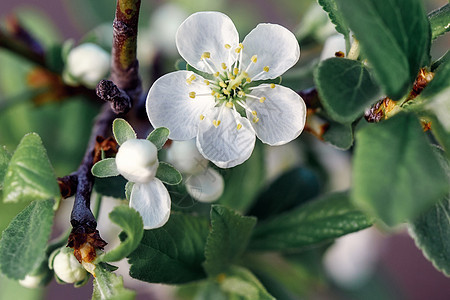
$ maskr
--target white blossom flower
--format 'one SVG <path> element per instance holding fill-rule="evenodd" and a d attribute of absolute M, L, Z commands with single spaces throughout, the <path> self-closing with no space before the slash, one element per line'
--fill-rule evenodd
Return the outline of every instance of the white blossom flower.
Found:
<path fill-rule="evenodd" d="M 186 141 L 173 141 L 167 152 L 167 161 L 174 165 L 173 166 L 186 175 L 185 185 L 188 193 L 196 200 L 202 202 L 212 202 L 218 199 L 222 195 L 224 188 L 224 181 L 222 175 L 214 169 L 208 166 L 208 161 L 201 155 L 197 149 L 196 144 L 194 139 Z"/>
<path fill-rule="evenodd" d="M 294 65 L 299 59 L 300 50 L 295 36 L 284 27 L 274 24 L 260 24 L 247 35 L 240 44 L 238 33 L 231 19 L 219 12 L 199 12 L 188 17 L 180 26 L 176 35 L 176 42 L 179 53 L 189 64 L 206 75 L 202 76 L 190 71 L 178 71 L 164 75 L 155 82 L 149 92 L 147 99 L 147 113 L 152 124 L 157 127 L 162 126 L 169 128 L 170 132 L 169 137 L 174 140 L 187 140 L 196 137 L 197 148 L 203 156 L 218 166 L 224 168 L 232 167 L 242 163 L 250 157 L 255 144 L 255 135 L 266 144 L 273 145 L 282 145 L 294 139 L 302 132 L 306 117 L 306 107 L 301 97 L 291 89 L 275 84 L 263 83 L 258 85 L 258 81 L 276 78 Z"/>
<path fill-rule="evenodd" d="M 170 215 L 171 201 L 169 193 L 164 185 L 155 175 L 159 164 L 157 156 L 157 149 L 155 145 L 149 141 L 144 139 L 131 139 L 126 141 L 120 146 L 115 159 L 117 169 L 122 176 L 134 183 L 131 193 L 130 200 L 130 206 L 140 213 L 144 224 L 144 229 L 153 229 L 163 226 L 168 220 Z"/>
<path fill-rule="evenodd" d="M 97 45 L 92 43 L 85 43 L 73 48 L 68 54 L 66 67 L 64 77 L 65 82 L 72 85 L 83 84 L 88 87 L 95 88 L 99 81 L 108 75 L 110 68 L 110 56 L 107 52 Z"/>

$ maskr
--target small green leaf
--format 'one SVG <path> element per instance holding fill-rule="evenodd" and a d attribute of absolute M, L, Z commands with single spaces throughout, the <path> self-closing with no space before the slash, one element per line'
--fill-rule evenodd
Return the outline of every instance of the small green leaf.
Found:
<path fill-rule="evenodd" d="M 24 279 L 26 275 L 38 267 L 46 255 L 47 242 L 50 236 L 53 219 L 53 211 L 54 199 L 46 200 L 34 201 L 15 217 L 3 233 L 0 242 L 0 267 L 3 274 L 12 279 Z"/>
<path fill-rule="evenodd" d="M 39 136 L 35 132 L 24 136 L 13 155 L 9 164 L 3 183 L 3 193 L 5 202 L 20 202 L 18 201 L 30 202 L 34 200 L 41 200 L 54 199 L 58 202 L 61 196 L 58 185 L 54 173 L 47 156 L 46 151 Z"/>
<path fill-rule="evenodd" d="M 113 133 L 116 140 L 119 145 L 121 145 L 126 141 L 130 139 L 136 139 L 136 136 L 137 137 L 135 132 L 129 123 L 125 120 L 121 118 L 116 118 L 113 122 Z"/>
<path fill-rule="evenodd" d="M 305 168 L 296 168 L 284 173 L 279 177 L 265 189 L 261 191 L 257 199 L 247 213 L 249 215 L 257 217 L 259 221 L 293 208 L 294 207 L 304 203 L 318 195 L 320 191 L 320 184 L 318 176 L 310 170 Z"/>
<path fill-rule="evenodd" d="M 385 93 L 392 99 L 397 100 L 404 96 L 411 88 L 420 68 L 429 62 L 429 56 L 431 35 L 430 26 L 421 0 L 336 0 L 341 13 L 360 44 L 362 55 L 366 57 L 373 69 L 378 82 L 383 88 Z"/>
<path fill-rule="evenodd" d="M 447 3 L 447 4 L 439 8 L 428 14 L 429 21 L 430 21 L 432 36 L 432 40 L 436 39 L 439 36 L 449 31 L 450 29 L 450 4 Z"/>
<path fill-rule="evenodd" d="M 387 225 L 393 226 L 416 217 L 443 197 L 449 191 L 449 185 L 444 172 L 435 154 L 432 150 L 419 122 L 413 114 L 400 113 L 388 120 L 381 123 L 366 126 L 357 133 L 357 139 L 358 143 L 355 150 L 353 175 L 354 179 L 353 201 L 366 211 L 381 218 Z"/>
<path fill-rule="evenodd" d="M 131 300 L 135 299 L 135 292 L 131 290 L 126 289 L 123 284 L 123 280 L 121 276 L 118 276 L 108 270 L 108 269 L 104 264 L 100 263 L 101 264 L 96 265 L 95 274 L 93 295 L 92 296 L 92 300 Z"/>
<path fill-rule="evenodd" d="M 205 278 L 206 276 L 201 264 L 205 260 L 204 251 L 207 236 L 209 232 L 209 223 L 207 218 L 181 214 L 176 213 L 172 213 L 168 222 L 162 227 L 157 229 L 144 231 L 144 236 L 138 248 L 129 256 L 130 270 L 131 277 L 143 281 L 155 283 L 178 284 L 185 283 Z"/>
<path fill-rule="evenodd" d="M 259 223 L 256 227 L 250 243 L 250 249 L 285 251 L 297 249 L 333 239 L 349 233 L 357 231 L 371 226 L 372 220 L 365 215 L 351 203 L 348 194 L 343 192 L 326 195 L 316 200 L 311 201 L 295 209 L 283 214 Z"/>
<path fill-rule="evenodd" d="M 117 247 L 107 252 L 103 255 L 99 257 L 99 261 L 110 262 L 118 261 L 132 253 L 138 246 L 144 234 L 142 218 L 138 212 L 130 207 L 121 205 L 122 206 L 116 206 L 113 211 L 109 215 L 110 220 L 115 223 L 121 227 L 126 235 L 126 239 L 120 243 Z"/>
<path fill-rule="evenodd" d="M 339 122 L 330 121 L 329 125 L 322 137 L 325 141 L 342 150 L 346 150 L 350 148 L 353 144 L 354 138 L 353 133 L 353 129 L 352 124 L 346 123 L 348 124 L 337 123 Z"/>
<path fill-rule="evenodd" d="M 11 156 L 5 147 L 0 146 L 0 191 L 3 187 L 3 181 L 6 174 L 7 169 Z"/>
<path fill-rule="evenodd" d="M 93 166 L 91 171 L 94 176 L 101 178 L 116 176 L 120 174 L 118 170 L 116 165 L 115 158 L 107 158 L 99 161 Z"/>
<path fill-rule="evenodd" d="M 226 271 L 230 265 L 234 263 L 242 254 L 246 248 L 253 229 L 256 223 L 256 218 L 242 216 L 231 210 L 219 205 L 213 205 L 211 208 L 211 223 L 212 229 L 208 236 L 206 244 L 205 253 L 206 260 L 204 264 L 204 267 L 209 276 L 214 276 Z"/>
<path fill-rule="evenodd" d="M 248 270 L 244 268 L 236 266 L 231 266 L 226 274 L 225 272 L 224 280 L 220 281 L 220 286 L 223 291 L 229 295 L 229 299 L 236 299 L 235 297 L 240 297 L 238 299 L 253 300 L 251 299 L 268 300 L 275 300 L 275 298 L 270 295 L 264 287 L 254 275 Z"/>
<path fill-rule="evenodd" d="M 321 102 L 332 119 L 342 123 L 350 123 L 362 115 L 369 106 L 376 101 L 379 94 L 379 88 L 373 80 L 366 67 L 359 61 L 342 58 L 330 58 L 320 63 L 316 70 L 314 75 L 317 88 L 320 96 Z"/>
<path fill-rule="evenodd" d="M 179 184 L 182 180 L 182 176 L 180 172 L 171 165 L 167 163 L 163 162 L 159 162 L 159 165 L 157 170 L 156 177 L 162 181 L 163 182 L 170 185 L 175 185 Z"/>
<path fill-rule="evenodd" d="M 343 34 L 347 42 L 349 39 L 349 29 L 345 22 L 341 12 L 340 12 L 338 8 L 335 0 L 318 0 L 318 3 L 322 6 L 323 10 L 327 12 L 330 19 L 335 26 L 337 32 Z"/>
<path fill-rule="evenodd" d="M 161 150 L 168 138 L 170 132 L 168 131 L 170 130 L 164 127 L 160 127 L 155 129 L 148 135 L 147 140 L 148 140 L 154 144 L 158 150 Z"/>

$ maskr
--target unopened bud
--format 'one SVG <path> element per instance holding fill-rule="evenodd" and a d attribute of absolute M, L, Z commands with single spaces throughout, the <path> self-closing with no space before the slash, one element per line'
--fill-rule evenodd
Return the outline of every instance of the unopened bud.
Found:
<path fill-rule="evenodd" d="M 56 276 L 62 281 L 68 283 L 75 283 L 83 281 L 87 278 L 88 275 L 85 269 L 78 261 L 75 257 L 71 248 L 64 247 L 54 256 L 53 260 L 50 264 L 54 271 Z"/>

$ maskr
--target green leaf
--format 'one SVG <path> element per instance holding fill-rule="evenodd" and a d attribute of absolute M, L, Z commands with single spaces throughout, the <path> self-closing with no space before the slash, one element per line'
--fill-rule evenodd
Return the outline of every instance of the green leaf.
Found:
<path fill-rule="evenodd" d="M 377 80 L 389 97 L 395 100 L 399 99 L 408 92 L 417 76 L 420 67 L 428 63 L 431 35 L 430 26 L 423 7 L 423 1 L 419 0 L 336 0 L 346 22 L 354 33 L 361 46 L 362 53 L 368 60 L 375 73 Z"/>
<path fill-rule="evenodd" d="M 18 201 L 30 202 L 34 200 L 41 200 L 54 199 L 59 202 L 60 196 L 60 191 L 54 173 L 47 156 L 46 151 L 39 136 L 35 132 L 24 136 L 13 155 L 9 164 L 3 183 L 4 202 L 20 202 Z"/>
<path fill-rule="evenodd" d="M 358 143 L 356 147 L 354 161 L 354 188 L 352 197 L 355 203 L 368 212 L 378 217 L 390 227 L 416 217 L 426 209 L 439 200 L 448 192 L 449 185 L 444 172 L 435 154 L 431 148 L 416 117 L 412 114 L 400 113 L 388 120 L 378 124 L 369 125 L 360 130 L 357 134 Z"/>
<path fill-rule="evenodd" d="M 163 182 L 170 185 L 175 185 L 179 184 L 182 180 L 182 176 L 180 172 L 170 164 L 163 162 L 159 162 L 159 165 L 155 176 Z"/>
<path fill-rule="evenodd" d="M 353 136 L 353 129 L 352 124 L 346 123 L 348 124 L 342 124 L 334 121 L 330 121 L 329 125 L 322 137 L 325 141 L 342 150 L 346 150 L 350 148 L 353 144 L 354 137 Z"/>
<path fill-rule="evenodd" d="M 113 122 L 113 133 L 116 140 L 119 145 L 121 145 L 126 141 L 130 139 L 136 139 L 136 136 L 137 137 L 135 132 L 129 123 L 125 120 L 121 118 L 116 118 Z"/>
<path fill-rule="evenodd" d="M 450 29 L 450 4 L 447 3 L 447 4 L 439 8 L 428 14 L 429 21 L 430 21 L 432 36 L 432 40 L 436 39 L 439 36 L 449 31 Z"/>
<path fill-rule="evenodd" d="M 116 176 L 120 174 L 118 170 L 116 165 L 115 158 L 106 158 L 104 159 L 99 161 L 93 166 L 91 171 L 94 176 L 101 178 Z"/>
<path fill-rule="evenodd" d="M 122 199 L 126 196 L 125 192 L 125 188 L 128 181 L 124 177 L 120 176 L 115 176 L 117 177 L 97 178 L 95 179 L 94 188 L 96 192 L 104 196 L 108 196 L 120 199 Z"/>
<path fill-rule="evenodd" d="M 256 227 L 250 243 L 250 248 L 258 250 L 268 250 L 285 251 L 297 249 L 333 239 L 349 233 L 357 231 L 371 226 L 372 220 L 363 213 L 352 204 L 347 193 L 343 192 L 326 195 L 316 200 L 311 201 L 293 210 L 260 223 Z"/>
<path fill-rule="evenodd" d="M 131 290 L 126 289 L 123 284 L 123 280 L 121 276 L 118 276 L 108 270 L 106 266 L 100 263 L 101 264 L 96 265 L 95 271 L 94 288 L 92 298 L 92 300 L 130 300 L 135 299 L 135 292 Z"/>
<path fill-rule="evenodd" d="M 168 131 L 170 130 L 164 127 L 160 127 L 155 129 L 148 135 L 147 140 L 148 140 L 154 144 L 157 148 L 159 150 L 161 150 L 168 138 L 170 132 Z"/>
<path fill-rule="evenodd" d="M 3 181 L 6 174 L 7 169 L 11 156 L 5 147 L 0 146 L 0 191 L 3 187 Z"/>
<path fill-rule="evenodd" d="M 228 271 L 220 282 L 220 286 L 222 290 L 229 295 L 229 299 L 243 299 L 250 300 L 254 299 L 265 300 L 275 300 L 275 298 L 270 295 L 264 287 L 254 275 L 248 270 L 244 268 L 236 266 L 231 266 Z M 240 298 L 231 298 L 237 296 Z"/>
<path fill-rule="evenodd" d="M 121 227 L 123 231 L 126 235 L 126 239 L 120 243 L 117 247 L 107 252 L 103 255 L 99 257 L 99 261 L 111 262 L 118 261 L 132 253 L 138 246 L 144 234 L 142 218 L 138 212 L 130 207 L 121 205 L 122 206 L 116 206 L 113 211 L 109 215 L 110 220 L 115 223 Z"/>
<path fill-rule="evenodd" d="M 441 58 L 442 63 L 438 67 L 435 72 L 435 74 L 432 80 L 419 95 L 419 97 L 424 99 L 431 98 L 444 91 L 450 87 L 450 52 L 448 51 L 443 58 Z M 449 98 L 448 95 L 447 93 L 447 98 Z"/>
<path fill-rule="evenodd" d="M 249 215 L 257 217 L 259 221 L 293 208 L 294 207 L 304 203 L 315 197 L 319 194 L 321 188 L 318 176 L 315 173 L 308 169 L 299 167 L 284 173 L 279 177 L 265 189 L 261 191 L 257 199 L 247 213 Z"/>
<path fill-rule="evenodd" d="M 364 64 L 358 61 L 342 58 L 331 58 L 321 62 L 317 68 L 314 75 L 317 89 L 320 96 L 321 102 L 331 118 L 342 123 L 350 123 L 362 115 L 367 108 L 376 101 L 379 94 L 379 88 L 373 80 Z"/>
<path fill-rule="evenodd" d="M 226 271 L 230 265 L 234 263 L 242 254 L 246 248 L 253 229 L 256 223 L 256 218 L 242 216 L 224 206 L 216 205 L 211 206 L 211 230 L 208 236 L 206 244 L 205 253 L 206 260 L 204 264 L 204 267 L 209 276 L 214 276 Z"/>
<path fill-rule="evenodd" d="M 144 236 L 138 248 L 129 256 L 130 270 L 130 274 L 133 278 L 144 281 L 155 283 L 178 284 L 189 282 L 205 278 L 206 276 L 201 264 L 205 260 L 204 251 L 207 236 L 209 232 L 209 223 L 207 218 L 181 214 L 172 213 L 168 222 L 162 227 L 157 229 L 144 231 Z"/>
<path fill-rule="evenodd" d="M 322 6 L 323 10 L 327 12 L 330 19 L 333 23 L 335 25 L 336 31 L 344 35 L 344 36 L 347 42 L 349 39 L 349 29 L 345 22 L 341 12 L 339 10 L 337 6 L 337 4 L 335 0 L 318 0 L 318 3 Z"/>
<path fill-rule="evenodd" d="M 50 236 L 53 219 L 53 210 L 54 200 L 48 200 L 34 201 L 15 217 L 3 233 L 0 242 L 0 267 L 3 274 L 12 279 L 23 279 L 29 273 L 38 267 L 46 255 L 47 242 Z"/>

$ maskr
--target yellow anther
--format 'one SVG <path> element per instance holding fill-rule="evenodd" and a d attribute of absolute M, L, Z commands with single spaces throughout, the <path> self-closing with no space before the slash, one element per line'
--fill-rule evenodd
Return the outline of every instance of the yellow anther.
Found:
<path fill-rule="evenodd" d="M 257 112 L 254 110 L 253 109 L 252 114 L 253 116 L 257 116 Z"/>
<path fill-rule="evenodd" d="M 220 81 L 219 84 L 222 88 L 226 88 L 227 87 L 227 83 L 226 85 L 223 81 Z"/>
<path fill-rule="evenodd" d="M 221 121 L 219 120 L 213 120 L 213 124 L 216 128 L 220 125 Z"/>
<path fill-rule="evenodd" d="M 239 69 L 238 68 L 234 68 L 233 70 L 233 74 L 236 75 L 239 73 Z"/>
<path fill-rule="evenodd" d="M 212 96 L 215 96 L 216 93 L 217 92 L 213 90 L 211 93 Z"/>
<path fill-rule="evenodd" d="M 246 82 L 250 83 L 251 82 L 251 78 L 249 77 L 247 77 L 246 80 Z"/>
<path fill-rule="evenodd" d="M 251 61 L 254 63 L 258 62 L 257 61 L 257 55 L 253 55 L 251 58 Z"/>
<path fill-rule="evenodd" d="M 259 100 L 260 103 L 264 103 L 264 102 L 266 99 L 266 97 L 261 97 Z"/>
<path fill-rule="evenodd" d="M 238 46 L 242 49 L 244 49 L 244 47 L 242 43 L 238 43 L 240 44 Z"/>
<path fill-rule="evenodd" d="M 271 89 L 275 88 L 275 84 L 273 83 L 271 83 L 270 86 L 270 88 L 273 88 Z"/>
<path fill-rule="evenodd" d="M 225 104 L 227 108 L 233 108 L 233 103 L 232 102 L 228 102 Z"/>
<path fill-rule="evenodd" d="M 259 118 L 255 117 L 254 116 L 252 121 L 255 123 L 259 122 Z"/>
<path fill-rule="evenodd" d="M 240 49 L 239 47 L 235 49 L 236 54 L 237 53 L 240 53 L 241 51 L 241 47 Z"/>
<path fill-rule="evenodd" d="M 213 74 L 215 77 L 218 77 L 220 73 L 218 72 L 217 72 Z"/>
<path fill-rule="evenodd" d="M 246 72 L 244 72 L 242 73 L 244 77 L 248 78 L 249 76 L 250 75 Z"/>
<path fill-rule="evenodd" d="M 190 77 L 186 79 L 186 81 L 188 84 L 192 84 L 192 82 L 196 79 L 195 75 L 191 75 Z"/>
<path fill-rule="evenodd" d="M 262 69 L 266 72 L 270 71 L 269 70 L 269 67 L 267 66 L 266 66 Z"/>
<path fill-rule="evenodd" d="M 228 49 L 232 48 L 231 47 L 231 45 L 227 44 L 225 44 L 225 48 Z"/>
<path fill-rule="evenodd" d="M 224 89 L 222 90 L 225 95 L 230 95 L 230 92 L 228 90 Z"/>
<path fill-rule="evenodd" d="M 239 97 L 243 97 L 246 96 L 245 92 L 241 91 L 239 91 L 238 94 Z"/>
<path fill-rule="evenodd" d="M 194 99 L 196 95 L 196 93 L 194 92 L 190 92 L 189 95 L 190 98 Z"/>
<path fill-rule="evenodd" d="M 221 64 L 222 69 L 226 70 L 227 69 L 227 65 L 224 63 Z"/>
<path fill-rule="evenodd" d="M 200 120 L 204 120 L 205 116 L 201 114 L 200 116 Z"/>
<path fill-rule="evenodd" d="M 201 54 L 201 59 L 202 59 L 210 58 L 210 52 L 203 52 L 202 56 Z"/>
<path fill-rule="evenodd" d="M 207 80 L 204 80 L 204 82 L 207 86 L 208 85 L 211 83 Z"/>
<path fill-rule="evenodd" d="M 242 128 L 242 124 L 238 124 L 237 126 L 237 130 L 240 130 Z"/>

